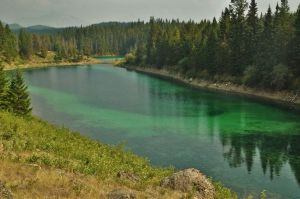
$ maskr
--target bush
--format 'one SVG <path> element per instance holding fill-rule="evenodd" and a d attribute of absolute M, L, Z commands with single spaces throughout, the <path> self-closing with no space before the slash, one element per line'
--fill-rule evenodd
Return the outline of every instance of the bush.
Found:
<path fill-rule="evenodd" d="M 125 60 L 126 64 L 131 64 L 129 65 L 134 64 L 135 64 L 135 61 L 136 57 L 131 53 L 129 53 L 125 55 Z"/>
<path fill-rule="evenodd" d="M 244 72 L 243 81 L 244 84 L 248 86 L 253 87 L 258 86 L 258 85 L 261 81 L 262 80 L 262 76 L 260 71 L 257 66 L 253 65 L 249 66 L 248 66 Z"/>
<path fill-rule="evenodd" d="M 291 88 L 297 91 L 300 91 L 300 77 L 299 77 L 295 79 L 294 79 L 292 83 L 291 84 Z"/>
<path fill-rule="evenodd" d="M 280 90 L 288 88 L 290 80 L 292 76 L 287 66 L 286 66 L 282 64 L 279 64 L 274 66 L 272 71 L 271 74 L 270 86 L 275 89 Z"/>

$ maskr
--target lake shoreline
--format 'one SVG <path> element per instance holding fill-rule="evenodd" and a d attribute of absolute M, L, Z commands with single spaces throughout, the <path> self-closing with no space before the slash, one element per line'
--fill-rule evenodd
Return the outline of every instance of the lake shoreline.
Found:
<path fill-rule="evenodd" d="M 228 94 L 238 95 L 241 96 L 245 96 L 253 99 L 270 103 L 277 105 L 283 106 L 286 108 L 293 109 L 300 112 L 300 93 L 296 94 L 292 92 L 286 91 L 270 91 L 259 89 L 250 88 L 242 85 L 237 85 L 230 83 L 219 83 L 198 79 L 190 79 L 183 76 L 177 73 L 171 72 L 165 69 L 156 69 L 143 67 L 129 66 L 118 66 L 128 70 L 153 76 L 177 82 L 198 89 L 204 89 L 212 91 L 221 92 Z"/>
<path fill-rule="evenodd" d="M 29 62 L 25 64 L 13 65 L 6 65 L 4 68 L 6 71 L 18 69 L 35 69 L 53 67 L 70 66 L 76 66 L 94 64 L 100 64 L 101 62 L 102 61 L 95 59 L 97 58 L 87 58 L 87 59 L 77 62 L 57 62 L 59 63 L 52 62 L 42 63 L 36 62 L 38 63 L 33 63 Z"/>

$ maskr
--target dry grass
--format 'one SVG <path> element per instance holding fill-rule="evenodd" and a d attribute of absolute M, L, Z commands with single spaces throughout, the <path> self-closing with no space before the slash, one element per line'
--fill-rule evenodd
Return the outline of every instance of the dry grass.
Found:
<path fill-rule="evenodd" d="M 14 198 L 26 199 L 57 198 L 76 198 L 80 199 L 107 198 L 107 194 L 113 190 L 118 189 L 127 190 L 136 194 L 137 198 L 162 198 L 167 199 L 176 198 L 180 198 L 184 196 L 184 194 L 167 190 L 160 188 L 151 188 L 144 191 L 139 191 L 131 190 L 125 186 L 113 182 L 103 181 L 93 176 L 87 176 L 80 174 L 66 172 L 62 170 L 50 168 L 43 168 L 37 165 L 34 165 L 18 163 L 5 160 L 0 160 L 0 180 L 12 191 Z"/>

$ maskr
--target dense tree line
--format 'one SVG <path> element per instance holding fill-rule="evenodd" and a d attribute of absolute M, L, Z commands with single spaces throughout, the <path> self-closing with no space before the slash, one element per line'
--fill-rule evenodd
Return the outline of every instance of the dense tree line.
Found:
<path fill-rule="evenodd" d="M 10 30 L 8 25 L 4 26 L 0 21 L 0 54 L 2 59 L 6 62 L 10 63 L 19 55 L 22 59 L 26 60 L 30 59 L 34 54 L 46 59 L 48 51 L 55 51 L 55 61 L 67 60 L 70 61 L 79 61 L 83 56 L 100 55 L 123 55 L 135 48 L 136 44 L 140 41 L 145 41 L 148 33 L 149 25 L 139 21 L 138 22 L 120 23 L 116 22 L 102 23 L 84 27 L 71 27 L 48 32 L 37 33 L 31 32 L 27 32 L 25 28 L 15 33 Z"/>
<path fill-rule="evenodd" d="M 221 13 L 221 17 L 218 21 L 214 18 L 212 21 L 206 20 L 196 23 L 192 21 L 182 22 L 175 20 L 150 19 L 148 37 L 136 45 L 136 49 L 126 57 L 128 64 L 133 64 L 159 68 L 166 68 L 175 70 L 187 76 L 217 81 L 231 82 L 239 84 L 244 84 L 248 86 L 275 89 L 300 89 L 300 5 L 296 13 L 291 13 L 288 4 L 288 0 L 281 0 L 274 11 L 269 7 L 266 14 L 258 15 L 257 1 L 253 0 L 249 3 L 245 0 L 232 0 L 230 5 Z"/>
<path fill-rule="evenodd" d="M 149 26 L 143 22 L 139 21 L 138 22 L 122 23 L 114 22 L 106 23 L 102 23 L 80 28 L 76 27 L 67 28 L 57 34 L 64 42 L 71 43 L 75 46 L 78 51 L 85 55 L 124 55 L 134 48 L 139 41 L 145 41 L 148 33 Z"/>
<path fill-rule="evenodd" d="M 3 67 L 0 62 L 0 110 L 9 111 L 15 113 L 16 115 L 20 115 L 24 116 L 29 115 L 32 109 L 31 108 L 31 104 L 28 92 L 27 91 L 27 87 L 22 76 L 22 73 L 18 70 L 14 71 L 12 76 L 8 82 L 7 73 L 5 73 L 3 69 L 5 67 Z"/>

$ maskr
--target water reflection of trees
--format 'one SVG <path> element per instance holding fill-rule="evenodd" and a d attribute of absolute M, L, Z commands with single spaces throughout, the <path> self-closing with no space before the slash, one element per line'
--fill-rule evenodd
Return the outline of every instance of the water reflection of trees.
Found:
<path fill-rule="evenodd" d="M 222 134 L 221 139 L 224 149 L 224 157 L 228 162 L 231 167 L 237 167 L 241 166 L 245 164 L 248 171 L 250 174 L 253 167 L 254 157 L 259 154 L 262 169 L 265 175 L 269 170 L 270 178 L 273 179 L 274 175 L 279 175 L 282 168 L 285 163 L 289 163 L 290 166 L 300 186 L 300 135 L 272 135 L 266 134 L 259 132 L 254 133 L 250 133 L 242 135 L 241 134 L 235 135 L 231 134 Z"/>

